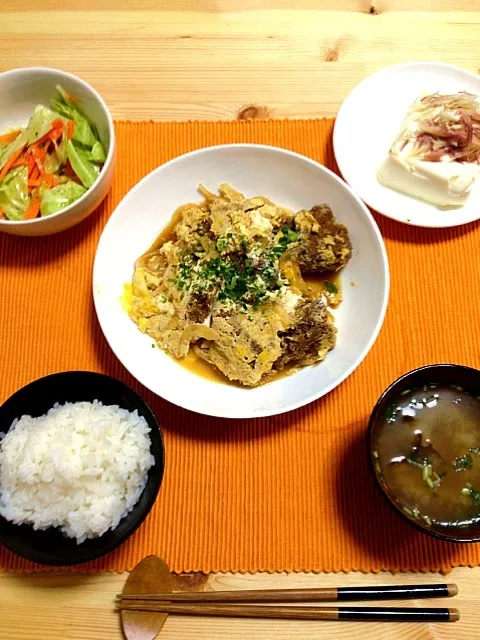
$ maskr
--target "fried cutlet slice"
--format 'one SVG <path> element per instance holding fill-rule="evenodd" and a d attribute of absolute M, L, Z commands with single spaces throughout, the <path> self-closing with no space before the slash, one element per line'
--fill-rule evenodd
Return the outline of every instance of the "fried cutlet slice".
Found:
<path fill-rule="evenodd" d="M 330 207 L 325 204 L 313 207 L 310 211 L 301 211 L 295 216 L 294 221 L 295 228 L 300 234 L 299 243 L 295 250 L 295 257 L 302 272 L 311 272 L 338 271 L 347 263 L 351 256 L 352 247 L 347 228 L 337 221 Z"/>
<path fill-rule="evenodd" d="M 333 324 L 331 317 L 322 298 L 311 301 L 299 304 L 295 311 L 295 317 L 293 325 L 284 332 L 279 332 L 279 337 L 281 341 L 281 356 L 275 361 L 273 368 L 280 371 L 286 366 L 306 366 L 323 360 L 329 351 L 335 346 L 337 330 Z"/>

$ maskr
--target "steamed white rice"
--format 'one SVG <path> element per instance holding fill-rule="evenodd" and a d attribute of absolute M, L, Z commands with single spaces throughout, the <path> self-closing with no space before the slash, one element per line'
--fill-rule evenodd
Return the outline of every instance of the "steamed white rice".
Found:
<path fill-rule="evenodd" d="M 83 402 L 55 405 L 47 414 L 37 418 L 25 415 L 15 421 L 9 431 L 0 440 L 0 515 L 16 524 L 30 524 L 35 529 L 60 528 L 64 535 L 76 539 L 78 544 L 86 539 L 100 536 L 110 529 L 115 529 L 121 519 L 131 511 L 145 488 L 148 471 L 155 461 L 150 452 L 149 426 L 143 417 L 116 406 L 105 406 L 96 399 L 93 403 Z"/>

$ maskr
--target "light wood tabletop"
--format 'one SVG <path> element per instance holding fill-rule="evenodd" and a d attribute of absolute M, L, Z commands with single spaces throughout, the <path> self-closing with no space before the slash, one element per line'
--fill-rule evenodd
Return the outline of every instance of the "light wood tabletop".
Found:
<path fill-rule="evenodd" d="M 115 119 L 158 120 L 312 117 L 333 116 L 350 90 L 366 75 L 391 64 L 415 60 L 435 60 L 454 64 L 474 72 L 479 72 L 480 0 L 463 0 L 460 12 L 458 0 L 296 0 L 294 11 L 290 0 L 83 0 L 4 0 L 0 5 L 0 71 L 16 67 L 37 65 L 59 67 L 85 78 L 104 96 Z M 370 638 L 467 639 L 480 638 L 477 615 L 480 605 L 480 568 L 457 568 L 446 578 L 437 574 L 302 574 L 210 575 L 192 574 L 174 578 L 178 589 L 228 589 L 371 585 L 455 581 L 461 593 L 447 604 L 461 610 L 460 623 L 423 625 L 203 619 L 170 616 L 160 636 L 166 640 L 217 640 L 241 638 L 288 640 L 292 638 Z M 127 574 L 30 574 L 0 573 L 0 640 L 112 640 L 122 638 L 118 618 L 113 611 L 113 596 L 122 589 Z"/>

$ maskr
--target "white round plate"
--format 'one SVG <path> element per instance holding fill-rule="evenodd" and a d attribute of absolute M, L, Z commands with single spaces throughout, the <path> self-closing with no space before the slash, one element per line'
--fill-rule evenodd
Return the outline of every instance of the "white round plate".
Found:
<path fill-rule="evenodd" d="M 382 324 L 387 305 L 389 288 L 388 262 L 382 238 L 370 213 L 349 187 L 330 171 L 312 160 L 286 150 L 260 145 L 239 144 L 205 148 L 179 157 L 161 166 L 145 177 L 127 194 L 109 220 L 100 239 L 94 264 L 93 279 L 94 302 L 101 327 L 114 353 L 134 377 L 155 393 L 177 405 L 203 414 L 232 418 L 260 417 L 282 413 L 304 405 L 324 395 L 343 381 L 361 362 L 375 341 Z M 125 283 L 131 282 L 135 260 L 146 251 L 178 206 L 188 202 L 201 202 L 197 187 L 201 183 L 214 193 L 222 182 L 227 182 L 247 196 L 261 195 L 296 211 L 324 202 L 329 204 L 338 218 L 349 229 L 353 246 L 353 256 L 343 272 L 344 301 L 337 310 L 338 343 L 323 362 L 257 388 L 242 388 L 205 379 L 189 371 L 159 349 L 152 348 L 153 340 L 139 331 L 122 307 L 121 300 Z"/>
<path fill-rule="evenodd" d="M 480 218 L 480 183 L 475 185 L 466 204 L 460 208 L 445 210 L 383 186 L 377 179 L 377 171 L 387 156 L 389 148 L 400 131 L 407 110 L 419 95 L 425 93 L 453 93 L 465 91 L 480 95 L 480 77 L 466 71 L 447 64 L 428 62 L 415 62 L 386 68 L 368 77 L 353 89 L 341 106 L 336 120 L 333 139 L 335 156 L 343 177 L 368 206 L 386 216 L 404 223 L 425 227 L 448 227 L 468 223 Z"/>

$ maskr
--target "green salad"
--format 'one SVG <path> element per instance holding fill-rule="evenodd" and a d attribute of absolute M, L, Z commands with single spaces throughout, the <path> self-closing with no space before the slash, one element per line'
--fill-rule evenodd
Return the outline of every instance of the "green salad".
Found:
<path fill-rule="evenodd" d="M 78 106 L 79 100 L 63 90 L 61 86 L 56 86 L 57 94 L 52 98 L 50 107 L 38 104 L 25 128 L 11 130 L 0 136 L 0 218 L 13 221 L 28 220 L 53 214 L 67 207 L 83 195 L 94 183 L 106 159 L 105 150 L 94 127 L 82 113 Z"/>

